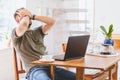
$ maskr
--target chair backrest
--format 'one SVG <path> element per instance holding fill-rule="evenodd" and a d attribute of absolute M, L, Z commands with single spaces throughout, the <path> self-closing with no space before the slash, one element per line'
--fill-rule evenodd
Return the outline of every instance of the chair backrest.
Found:
<path fill-rule="evenodd" d="M 13 58 L 14 64 L 14 68 L 15 80 L 19 80 L 19 74 L 25 73 L 25 70 L 23 69 L 22 62 L 18 57 L 17 59 L 17 54 L 15 49 L 14 47 L 12 53 L 13 51 Z"/>
<path fill-rule="evenodd" d="M 67 44 L 66 43 L 62 43 L 62 48 L 63 52 L 66 52 L 66 48 Z"/>
<path fill-rule="evenodd" d="M 114 41 L 114 48 L 119 49 L 120 49 L 120 34 L 112 34 L 112 38 Z"/>

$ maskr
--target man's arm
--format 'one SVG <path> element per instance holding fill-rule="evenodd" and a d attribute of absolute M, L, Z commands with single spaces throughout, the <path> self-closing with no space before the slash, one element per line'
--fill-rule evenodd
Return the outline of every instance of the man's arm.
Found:
<path fill-rule="evenodd" d="M 39 16 L 35 15 L 34 18 L 34 20 L 40 21 L 46 23 L 46 25 L 42 28 L 42 32 L 45 34 L 47 34 L 47 33 L 52 27 L 55 21 L 53 18 L 43 16 Z"/>
<path fill-rule="evenodd" d="M 30 25 L 30 19 L 32 16 L 31 12 L 26 9 L 21 9 L 17 11 L 18 16 L 17 14 L 16 19 L 16 20 L 19 25 L 18 26 L 16 29 L 16 34 L 18 37 L 23 35 L 28 29 L 29 23 Z"/>
<path fill-rule="evenodd" d="M 29 23 L 30 23 L 30 19 L 29 16 L 24 16 L 26 17 L 23 17 L 21 21 L 20 22 L 20 23 L 16 29 L 16 34 L 19 38 L 21 36 L 27 31 Z"/>

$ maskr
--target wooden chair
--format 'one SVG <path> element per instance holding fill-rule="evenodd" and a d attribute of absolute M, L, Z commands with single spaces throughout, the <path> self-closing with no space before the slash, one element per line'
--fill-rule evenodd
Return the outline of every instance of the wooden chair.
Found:
<path fill-rule="evenodd" d="M 20 76 L 20 74 L 26 73 L 25 72 L 24 68 L 23 70 L 22 61 L 18 58 L 17 57 L 17 56 L 15 48 L 14 47 L 12 53 L 13 51 L 13 58 L 14 64 L 14 68 L 15 80 L 19 80 Z M 24 77 L 24 79 L 24 80 L 26 79 Z M 19 66 L 18 64 L 19 62 Z M 22 79 L 22 80 L 23 80 L 23 79 Z"/>
<path fill-rule="evenodd" d="M 109 75 L 109 71 L 104 71 L 98 70 L 96 74 L 96 72 L 96 69 L 85 69 L 87 70 L 91 71 L 90 70 L 94 70 L 95 72 L 94 74 L 93 71 L 92 71 L 92 75 L 90 71 L 90 73 L 85 73 L 85 75 L 84 75 L 86 79 L 87 80 L 107 80 L 107 78 Z M 66 50 L 66 43 L 62 43 L 62 49 L 64 53 Z M 67 67 L 65 68 L 68 70 L 71 68 Z"/>

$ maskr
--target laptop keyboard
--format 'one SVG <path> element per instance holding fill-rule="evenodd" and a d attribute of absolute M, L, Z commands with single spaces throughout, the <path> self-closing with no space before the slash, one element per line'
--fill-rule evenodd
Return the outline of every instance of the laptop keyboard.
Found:
<path fill-rule="evenodd" d="M 64 58 L 65 54 L 61 54 L 59 55 L 55 55 L 54 54 L 53 59 L 60 60 L 64 60 Z"/>

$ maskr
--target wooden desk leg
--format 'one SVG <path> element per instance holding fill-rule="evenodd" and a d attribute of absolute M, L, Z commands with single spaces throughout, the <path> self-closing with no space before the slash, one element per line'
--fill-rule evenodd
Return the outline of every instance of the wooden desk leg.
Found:
<path fill-rule="evenodd" d="M 77 67 L 76 70 L 76 80 L 84 80 L 84 68 Z"/>
<path fill-rule="evenodd" d="M 115 66 L 115 71 L 112 75 L 112 77 L 113 79 L 111 80 L 117 80 L 118 74 L 118 63 L 116 63 Z"/>
<path fill-rule="evenodd" d="M 112 69 L 109 69 L 109 80 L 112 80 Z"/>
<path fill-rule="evenodd" d="M 50 68 L 51 72 L 51 76 L 52 80 L 55 80 L 54 73 L 54 67 L 55 66 L 51 65 L 51 70 Z"/>

